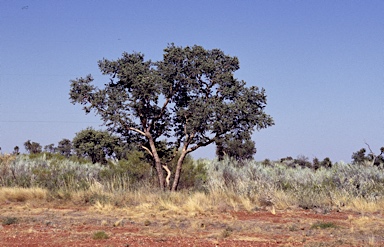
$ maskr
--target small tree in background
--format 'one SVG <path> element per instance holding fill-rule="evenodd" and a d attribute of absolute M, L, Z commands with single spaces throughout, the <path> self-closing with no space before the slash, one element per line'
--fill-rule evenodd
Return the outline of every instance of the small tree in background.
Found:
<path fill-rule="evenodd" d="M 15 146 L 12 154 L 15 155 L 19 155 L 20 153 L 19 147 L 17 146 Z"/>
<path fill-rule="evenodd" d="M 119 138 L 113 136 L 107 131 L 95 130 L 91 128 L 86 129 L 81 131 L 77 133 L 72 142 L 75 153 L 80 157 L 89 157 L 94 164 L 98 162 L 103 164 L 107 164 L 107 157 L 115 157 L 115 151 L 119 146 Z"/>
<path fill-rule="evenodd" d="M 36 142 L 32 142 L 29 140 L 24 143 L 24 146 L 27 152 L 31 153 L 29 154 L 34 154 L 41 153 L 42 151 L 42 146 L 38 143 Z"/>
<path fill-rule="evenodd" d="M 368 162 L 372 164 L 370 165 L 374 165 L 378 166 L 382 164 L 384 164 L 384 155 L 383 157 L 384 151 L 384 147 L 381 147 L 380 150 L 380 154 L 378 155 L 375 154 L 367 143 L 366 144 L 370 152 L 370 153 L 366 155 L 366 150 L 367 149 L 363 148 L 358 151 L 353 153 L 352 155 L 352 159 L 354 164 L 363 164 Z"/>
<path fill-rule="evenodd" d="M 70 157 L 72 153 L 72 142 L 68 139 L 65 138 L 60 141 L 59 142 L 57 148 L 57 152 L 62 155 L 66 157 Z"/>
<path fill-rule="evenodd" d="M 253 155 L 256 153 L 255 142 L 251 140 L 250 136 L 238 136 L 240 137 L 232 138 L 230 137 L 217 140 L 216 143 L 216 156 L 217 154 L 219 160 L 223 160 L 224 156 L 227 156 L 235 159 L 241 163 L 242 161 L 249 160 L 253 159 Z"/>
<path fill-rule="evenodd" d="M 323 161 L 321 161 L 320 166 L 327 168 L 331 168 L 333 164 L 332 163 L 332 162 L 329 157 L 325 157 Z"/>
<path fill-rule="evenodd" d="M 312 164 L 309 160 L 309 158 L 303 155 L 299 155 L 295 160 L 294 158 L 294 164 L 295 164 L 301 167 L 301 168 L 305 168 L 306 167 L 311 168 Z"/>
<path fill-rule="evenodd" d="M 365 148 L 362 148 L 358 151 L 353 153 L 351 158 L 352 158 L 354 164 L 361 164 L 368 160 L 368 157 L 365 156 L 366 150 Z"/>
<path fill-rule="evenodd" d="M 50 153 L 54 153 L 56 152 L 56 148 L 53 143 L 51 144 L 49 144 L 44 146 L 44 151 Z"/>

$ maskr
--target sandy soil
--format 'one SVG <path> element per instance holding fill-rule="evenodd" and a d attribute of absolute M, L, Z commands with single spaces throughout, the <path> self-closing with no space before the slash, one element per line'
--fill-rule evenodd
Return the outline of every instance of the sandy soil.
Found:
<path fill-rule="evenodd" d="M 131 246 L 165 246 L 169 247 L 178 246 L 281 246 L 384 246 L 384 216 L 379 213 L 360 213 L 348 211 L 332 211 L 292 209 L 281 211 L 258 210 L 253 212 L 225 210 L 221 212 L 193 213 L 179 213 L 169 211 L 135 212 L 125 209 L 97 210 L 93 207 L 29 203 L 8 203 L 0 204 L 0 219 L 3 223 L 0 227 L 0 246 Z M 108 239 L 94 239 L 94 234 L 99 231 L 103 231 L 108 235 Z M 320 223 L 327 223 L 328 227 L 322 229 Z M 9 220 L 13 218 L 17 218 L 16 223 Z"/>

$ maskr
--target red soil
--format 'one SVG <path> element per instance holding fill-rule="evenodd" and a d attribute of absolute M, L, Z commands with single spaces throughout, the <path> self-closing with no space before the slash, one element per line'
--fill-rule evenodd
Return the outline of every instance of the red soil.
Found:
<path fill-rule="evenodd" d="M 208 247 L 217 246 L 357 246 L 384 246 L 384 220 L 382 214 L 367 214 L 363 215 L 355 212 L 339 212 L 333 211 L 324 213 L 301 209 L 278 211 L 274 214 L 266 210 L 251 212 L 240 211 L 234 212 L 213 213 L 206 215 L 173 215 L 169 211 L 165 214 L 161 212 L 141 217 L 134 217 L 125 211 L 102 213 L 96 212 L 87 207 L 75 207 L 33 206 L 14 203 L 0 204 L 0 219 L 3 223 L 0 227 L 0 246 L 131 246 L 165 246 L 169 247 L 194 246 Z M 97 240 L 93 239 L 94 232 L 103 231 L 110 237 L 104 240 Z M 315 223 L 333 223 L 333 226 L 323 229 L 314 227 Z M 11 217 L 18 217 L 18 222 L 9 225 L 5 224 L 6 219 Z"/>

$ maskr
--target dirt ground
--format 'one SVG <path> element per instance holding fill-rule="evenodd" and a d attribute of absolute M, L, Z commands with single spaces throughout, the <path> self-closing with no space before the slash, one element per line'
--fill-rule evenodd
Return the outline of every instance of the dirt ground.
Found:
<path fill-rule="evenodd" d="M 139 246 L 165 246 L 169 247 L 194 246 L 301 246 L 384 246 L 384 219 L 382 213 L 362 213 L 347 211 L 334 211 L 291 209 L 282 211 L 262 209 L 251 212 L 227 210 L 220 212 L 194 213 L 176 213 L 165 210 L 136 212 L 129 209 L 109 209 L 98 210 L 91 206 L 75 206 L 31 203 L 7 202 L 0 205 L 0 246 L 120 246 L 124 247 Z M 109 239 L 95 239 L 95 233 L 102 231 L 107 235 Z"/>

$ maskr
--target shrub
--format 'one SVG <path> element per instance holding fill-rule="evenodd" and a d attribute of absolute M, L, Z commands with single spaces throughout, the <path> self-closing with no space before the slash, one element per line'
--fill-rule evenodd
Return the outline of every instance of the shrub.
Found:
<path fill-rule="evenodd" d="M 17 224 L 19 220 L 17 219 L 19 218 L 13 217 L 5 217 L 3 220 L 2 225 L 8 225 Z"/>
<path fill-rule="evenodd" d="M 241 167 L 236 166 L 235 160 L 225 159 L 220 162 L 216 160 L 207 163 L 207 190 L 213 193 L 230 189 L 237 195 L 252 198 L 265 195 L 274 195 L 277 191 L 281 191 L 295 200 L 298 205 L 304 208 L 325 207 L 330 207 L 335 204 L 334 199 L 335 195 L 343 194 L 344 198 L 361 198 L 372 202 L 384 197 L 384 175 L 378 167 L 359 165 L 353 165 L 342 163 L 337 163 L 329 168 L 321 167 L 316 171 L 306 167 L 302 169 L 298 169 L 287 166 L 283 160 L 283 163 L 275 162 L 273 166 L 265 166 L 260 162 L 250 161 Z"/>
<path fill-rule="evenodd" d="M 52 191 L 66 189 L 72 190 L 87 189 L 89 186 L 89 181 L 98 180 L 99 173 L 103 168 L 98 164 L 82 164 L 65 159 L 62 159 L 55 156 L 49 158 L 45 153 L 32 158 L 28 155 L 18 155 L 16 159 L 9 165 L 6 171 L 2 175 L 0 181 L 0 186 L 17 187 L 41 187 Z"/>
<path fill-rule="evenodd" d="M 95 232 L 93 235 L 93 239 L 96 240 L 100 240 L 107 239 L 110 237 L 103 231 L 97 231 L 99 232 Z"/>
<path fill-rule="evenodd" d="M 314 224 L 311 227 L 311 229 L 322 229 L 333 228 L 337 228 L 339 227 L 335 224 L 331 222 L 318 222 Z"/>
<path fill-rule="evenodd" d="M 149 183 L 155 179 L 155 173 L 151 164 L 145 161 L 145 157 L 143 153 L 139 151 L 132 151 L 127 155 L 127 159 L 120 160 L 117 162 L 109 162 L 108 169 L 103 169 L 100 173 L 100 179 L 106 181 L 110 181 L 110 187 L 114 189 L 127 189 L 126 186 L 122 187 L 120 186 L 123 185 L 122 180 L 124 180 L 126 184 L 132 188 L 138 187 L 144 183 Z"/>

